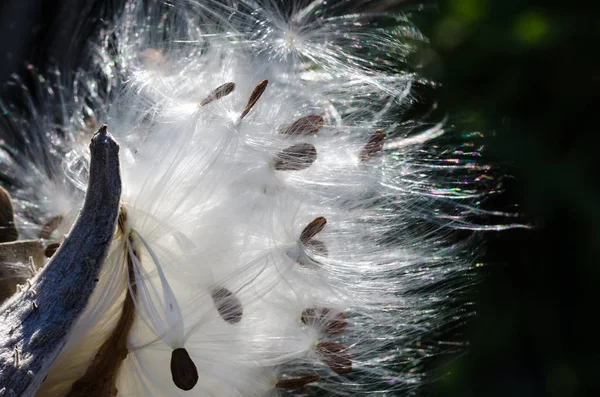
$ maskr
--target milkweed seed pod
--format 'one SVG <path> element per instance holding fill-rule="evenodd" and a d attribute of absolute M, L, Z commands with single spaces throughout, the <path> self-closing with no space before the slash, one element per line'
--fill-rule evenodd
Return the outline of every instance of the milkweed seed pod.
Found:
<path fill-rule="evenodd" d="M 442 125 L 399 120 L 414 101 L 411 88 L 419 77 L 400 68 L 416 42 L 424 40 L 405 15 L 385 10 L 385 1 L 275 1 L 227 0 L 154 2 L 132 0 L 94 45 L 93 70 L 47 77 L 37 93 L 48 108 L 19 115 L 4 105 L 1 160 L 4 183 L 12 188 L 17 224 L 26 237 L 43 239 L 50 257 L 75 218 L 85 194 L 89 160 L 85 145 L 95 129 L 105 122 L 119 143 L 123 190 L 118 225 L 94 293 L 36 396 L 264 396 L 290 393 L 340 395 L 386 391 L 393 393 L 418 388 L 424 375 L 410 367 L 435 353 L 435 346 L 420 342 L 422 336 L 442 325 L 449 314 L 438 311 L 436 306 L 456 285 L 455 281 L 471 265 L 475 249 L 470 238 L 457 238 L 452 230 L 490 228 L 473 223 L 477 202 L 490 191 L 488 168 L 473 161 L 478 151 L 449 150 Z"/>

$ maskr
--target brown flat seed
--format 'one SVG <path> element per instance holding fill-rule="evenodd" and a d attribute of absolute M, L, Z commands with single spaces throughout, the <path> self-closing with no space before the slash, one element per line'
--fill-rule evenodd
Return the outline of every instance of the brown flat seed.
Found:
<path fill-rule="evenodd" d="M 222 85 L 213 90 L 200 104 L 200 106 L 204 106 L 216 100 L 218 100 L 234 91 L 235 87 L 235 83 L 231 82 Z"/>
<path fill-rule="evenodd" d="M 60 243 L 52 243 L 45 248 L 44 253 L 47 258 L 49 258 L 53 256 L 60 246 Z"/>
<path fill-rule="evenodd" d="M 18 231 L 15 224 L 14 211 L 10 194 L 5 189 L 0 186 L 0 243 L 15 241 L 18 239 Z"/>
<path fill-rule="evenodd" d="M 302 323 L 309 325 L 313 325 L 319 322 L 320 319 L 325 316 L 330 312 L 330 309 L 324 308 L 308 308 L 303 310 L 301 317 Z"/>
<path fill-rule="evenodd" d="M 246 116 L 262 95 L 266 88 L 268 84 L 268 80 L 263 80 L 256 86 L 251 94 L 249 99 L 240 117 L 241 120 Z"/>
<path fill-rule="evenodd" d="M 338 343 L 327 341 L 322 341 L 317 344 L 317 351 L 324 363 L 330 367 L 330 369 L 339 375 L 344 375 L 349 373 L 352 369 L 351 355 L 346 347 Z"/>
<path fill-rule="evenodd" d="M 313 135 L 317 133 L 321 130 L 324 125 L 324 120 L 321 116 L 317 115 L 309 115 L 300 118 L 290 125 L 280 130 L 280 133 L 283 134 L 295 136 L 306 136 Z"/>
<path fill-rule="evenodd" d="M 340 334 L 348 325 L 345 314 L 342 312 L 335 312 L 331 309 L 325 308 L 308 308 L 302 311 L 301 320 L 304 324 L 317 326 L 323 330 L 323 332 L 330 334 Z"/>
<path fill-rule="evenodd" d="M 326 225 L 327 221 L 325 217 L 318 217 L 310 222 L 303 230 L 300 236 L 300 240 L 302 243 L 306 243 L 313 237 L 321 231 Z"/>
<path fill-rule="evenodd" d="M 61 214 L 52 218 L 46 222 L 42 228 L 41 232 L 39 234 L 39 238 L 45 239 L 49 239 L 51 235 L 60 225 L 63 222 L 64 218 Z"/>
<path fill-rule="evenodd" d="M 334 317 L 329 320 L 324 332 L 334 335 L 338 334 L 344 331 L 348 324 L 345 313 L 339 312 Z"/>
<path fill-rule="evenodd" d="M 172 351 L 170 366 L 173 382 L 178 388 L 186 391 L 191 390 L 197 383 L 199 378 L 197 369 L 189 354 L 185 348 L 179 348 Z"/>
<path fill-rule="evenodd" d="M 305 386 L 310 383 L 317 381 L 320 377 L 317 375 L 305 375 L 307 376 L 302 376 L 284 379 L 277 381 L 276 388 L 292 390 L 295 389 L 299 389 Z"/>
<path fill-rule="evenodd" d="M 231 324 L 235 324 L 241 321 L 243 314 L 243 307 L 240 300 L 230 291 L 226 288 L 220 287 L 212 291 L 212 298 L 218 312 L 223 319 L 225 321 Z"/>
<path fill-rule="evenodd" d="M 316 148 L 312 144 L 302 143 L 288 147 L 277 154 L 274 164 L 275 169 L 281 171 L 294 171 L 306 169 L 316 160 L 317 156 Z"/>
<path fill-rule="evenodd" d="M 317 254 L 326 257 L 328 256 L 328 250 L 325 245 L 324 243 L 319 240 L 313 239 L 312 239 L 304 243 L 307 248 Z"/>
<path fill-rule="evenodd" d="M 378 154 L 383 148 L 385 141 L 386 134 L 384 130 L 377 130 L 371 136 L 361 151 L 360 156 L 360 160 L 364 162 L 369 160 Z"/>

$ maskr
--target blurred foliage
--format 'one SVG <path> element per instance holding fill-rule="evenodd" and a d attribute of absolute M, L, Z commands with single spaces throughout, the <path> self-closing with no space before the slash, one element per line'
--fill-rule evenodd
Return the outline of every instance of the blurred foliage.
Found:
<path fill-rule="evenodd" d="M 595 102 L 600 86 L 600 75 L 596 58 L 600 33 L 597 8 L 575 2 L 548 4 L 540 1 L 440 0 L 418 23 L 432 43 L 418 53 L 414 60 L 424 74 L 442 84 L 440 105 L 450 116 L 450 122 L 457 130 L 480 131 L 486 135 L 488 161 L 507 170 L 514 178 L 505 182 L 504 193 L 486 203 L 489 208 L 514 211 L 515 204 L 533 230 L 488 233 L 487 251 L 481 271 L 482 281 L 473 293 L 477 318 L 462 330 L 470 344 L 468 352 L 440 363 L 441 380 L 433 385 L 433 395 L 454 396 L 558 396 L 598 395 L 600 356 L 596 341 L 595 316 L 599 300 L 597 290 L 600 279 L 600 179 L 597 175 L 595 136 Z"/>

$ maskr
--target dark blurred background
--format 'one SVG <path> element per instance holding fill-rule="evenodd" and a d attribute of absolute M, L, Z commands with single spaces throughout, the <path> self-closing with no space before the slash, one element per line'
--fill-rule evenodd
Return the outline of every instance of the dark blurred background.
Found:
<path fill-rule="evenodd" d="M 435 96 L 457 130 L 483 132 L 486 137 L 485 161 L 507 170 L 514 177 L 505 179 L 503 192 L 488 200 L 486 207 L 523 213 L 519 221 L 533 225 L 533 229 L 486 233 L 486 254 L 478 271 L 479 281 L 470 293 L 477 316 L 453 329 L 444 337 L 469 341 L 468 351 L 444 355 L 435 360 L 437 378 L 428 392 L 433 396 L 600 396 L 600 340 L 596 320 L 600 298 L 600 180 L 596 158 L 596 98 L 600 90 L 600 75 L 596 55 L 600 48 L 599 12 L 597 8 L 574 1 L 568 2 L 468 0 L 443 0 L 425 3 L 424 11 L 414 14 L 414 20 L 432 43 L 413 56 L 412 63 L 423 75 L 442 83 Z M 7 81 L 12 73 L 24 73 L 26 61 L 42 69 L 55 64 L 65 71 L 84 49 L 89 37 L 120 1 L 48 0 L 5 0 L 0 3 L 0 83 Z M 417 2 L 406 1 L 404 6 L 414 11 Z"/>
<path fill-rule="evenodd" d="M 441 98 L 459 129 L 477 130 L 493 137 L 486 142 L 488 162 L 506 167 L 516 178 L 505 181 L 504 193 L 493 198 L 487 205 L 502 210 L 517 203 L 532 231 L 515 230 L 488 234 L 482 281 L 474 290 L 476 318 L 464 330 L 471 347 L 466 354 L 446 360 L 447 375 L 435 384 L 435 394 L 445 396 L 600 396 L 600 349 L 597 342 L 596 316 L 598 312 L 600 276 L 600 182 L 594 137 L 597 133 L 596 102 L 600 88 L 600 71 L 596 60 L 600 42 L 599 9 L 577 1 L 557 2 L 506 0 L 443 0 L 418 23 L 433 45 L 420 54 L 425 74 L 443 83 Z"/>

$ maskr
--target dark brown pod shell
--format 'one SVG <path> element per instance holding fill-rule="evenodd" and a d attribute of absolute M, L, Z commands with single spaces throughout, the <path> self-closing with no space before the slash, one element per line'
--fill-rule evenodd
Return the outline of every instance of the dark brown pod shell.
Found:
<path fill-rule="evenodd" d="M 39 234 L 39 238 L 45 239 L 49 239 L 54 230 L 60 226 L 64 219 L 63 215 L 59 215 L 54 217 L 49 220 L 44 224 L 40 233 Z"/>
<path fill-rule="evenodd" d="M 276 383 L 276 388 L 290 390 L 303 388 L 305 386 L 318 380 L 320 376 L 316 375 L 307 375 L 305 376 L 292 377 L 286 379 L 278 380 L 277 385 Z"/>
<path fill-rule="evenodd" d="M 256 86 L 251 94 L 249 99 L 240 117 L 241 120 L 247 115 L 252 108 L 260 98 L 264 92 L 268 84 L 268 80 L 263 80 Z"/>
<path fill-rule="evenodd" d="M 339 375 L 344 375 L 349 373 L 352 369 L 351 355 L 346 347 L 338 343 L 327 341 L 322 341 L 317 344 L 317 352 L 324 363 L 330 367 L 330 369 Z"/>
<path fill-rule="evenodd" d="M 60 243 L 52 243 L 45 248 L 44 253 L 47 258 L 49 258 L 53 256 L 60 246 Z"/>
<path fill-rule="evenodd" d="M 14 211 L 12 202 L 10 194 L 5 189 L 0 186 L 0 243 L 15 241 L 18 239 L 18 231 L 16 227 L 14 216 Z"/>
<path fill-rule="evenodd" d="M 290 125 L 280 130 L 280 133 L 292 136 L 308 136 L 316 134 L 322 129 L 324 125 L 324 120 L 322 116 L 312 114 L 300 118 Z"/>
<path fill-rule="evenodd" d="M 293 145 L 283 150 L 277 154 L 274 163 L 275 169 L 281 171 L 294 171 L 306 169 L 316 160 L 317 156 L 316 148 L 312 144 L 306 143 L 302 143 Z"/>
<path fill-rule="evenodd" d="M 385 142 L 386 134 L 384 130 L 376 130 L 371 136 L 368 141 L 363 148 L 360 153 L 360 160 L 364 162 L 368 161 L 374 157 L 380 152 L 382 151 Z"/>
<path fill-rule="evenodd" d="M 229 82 L 218 87 L 211 92 L 205 99 L 201 101 L 200 106 L 204 106 L 212 102 L 228 95 L 235 90 L 235 83 Z"/>
<path fill-rule="evenodd" d="M 199 378 L 197 369 L 189 354 L 185 348 L 180 348 L 173 350 L 170 365 L 173 382 L 179 389 L 187 391 L 193 389 L 197 383 Z"/>
<path fill-rule="evenodd" d="M 223 320 L 231 324 L 235 324 L 241 321 L 243 314 L 243 307 L 240 300 L 232 292 L 225 288 L 220 287 L 215 289 L 211 292 L 212 298 L 216 308 Z"/>

